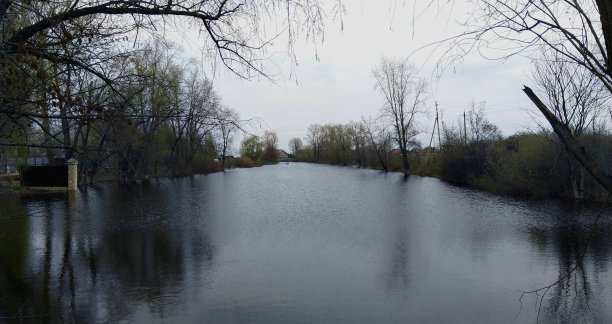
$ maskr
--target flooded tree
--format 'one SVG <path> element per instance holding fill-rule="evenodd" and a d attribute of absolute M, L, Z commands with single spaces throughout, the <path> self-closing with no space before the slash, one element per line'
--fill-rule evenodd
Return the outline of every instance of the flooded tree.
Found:
<path fill-rule="evenodd" d="M 220 153 L 221 170 L 225 170 L 225 164 L 229 151 L 234 139 L 236 131 L 239 130 L 239 116 L 237 112 L 228 107 L 223 107 L 218 113 L 218 126 L 216 127 L 217 137 L 219 138 L 217 151 Z"/>
<path fill-rule="evenodd" d="M 410 172 L 410 168 L 408 156 L 409 150 L 414 144 L 414 138 L 417 134 L 416 123 L 416 115 L 423 111 L 427 85 L 424 79 L 418 76 L 416 67 L 412 64 L 408 63 L 406 59 L 393 59 L 383 58 L 380 64 L 374 68 L 373 73 L 376 80 L 376 89 L 384 96 L 385 102 L 382 108 L 382 114 L 384 118 L 388 119 L 393 129 L 393 138 L 401 153 L 404 171 L 407 176 Z"/>
<path fill-rule="evenodd" d="M 543 53 L 541 59 L 537 61 L 533 73 L 540 92 L 544 94 L 549 107 L 556 118 L 567 127 L 574 138 L 584 145 L 583 134 L 589 131 L 593 134 L 601 114 L 606 115 L 604 109 L 609 98 L 610 94 L 596 77 L 582 66 L 569 63 L 557 52 Z M 569 178 L 572 188 L 573 195 L 575 199 L 583 198 L 584 184 L 584 170 L 566 147 L 567 158 L 570 172 Z"/>
<path fill-rule="evenodd" d="M 303 145 L 303 143 L 301 139 L 299 138 L 294 138 L 290 139 L 288 144 L 291 151 L 294 156 L 295 159 L 298 159 L 298 154 L 301 149 L 302 149 Z"/>
<path fill-rule="evenodd" d="M 371 151 L 373 151 L 380 165 L 384 172 L 388 172 L 389 168 L 389 156 L 391 148 L 391 135 L 386 127 L 382 125 L 379 120 L 369 117 L 371 118 L 362 117 L 362 120 L 360 124 L 360 131 L 369 146 Z"/>

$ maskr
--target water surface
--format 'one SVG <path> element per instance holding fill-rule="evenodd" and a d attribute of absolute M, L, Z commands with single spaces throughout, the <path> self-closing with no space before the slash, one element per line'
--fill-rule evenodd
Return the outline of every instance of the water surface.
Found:
<path fill-rule="evenodd" d="M 297 322 L 396 322 L 533 323 L 538 319 L 544 322 L 610 322 L 612 318 L 611 224 L 609 211 L 593 234 L 588 235 L 597 207 L 565 205 L 554 201 L 528 201 L 501 197 L 453 186 L 435 179 L 413 176 L 404 181 L 402 174 L 385 174 L 372 170 L 293 163 L 171 180 L 152 181 L 124 187 L 108 183 L 69 195 L 38 197 L 0 196 L 0 322 L 12 318 L 42 322 L 70 321 L 87 322 Z M 560 284 L 548 289 L 541 305 L 534 294 L 526 294 L 520 303 L 521 292 L 547 286 L 560 279 Z M 584 262 L 577 262 L 585 250 Z M 563 276 L 576 267 L 571 276 Z"/>

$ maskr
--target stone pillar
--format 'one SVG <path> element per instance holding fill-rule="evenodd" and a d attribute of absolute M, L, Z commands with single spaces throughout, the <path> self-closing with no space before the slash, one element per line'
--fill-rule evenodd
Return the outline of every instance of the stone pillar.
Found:
<path fill-rule="evenodd" d="M 67 189 L 70 191 L 74 191 L 77 190 L 78 179 L 78 175 L 77 171 L 78 161 L 72 158 L 67 161 L 66 162 L 68 170 L 68 185 Z"/>

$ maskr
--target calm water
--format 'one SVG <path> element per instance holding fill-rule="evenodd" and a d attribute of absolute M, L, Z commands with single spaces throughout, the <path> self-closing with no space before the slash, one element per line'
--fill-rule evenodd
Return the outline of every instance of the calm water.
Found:
<path fill-rule="evenodd" d="M 562 277 L 584 251 L 589 225 L 597 208 L 567 206 L 554 202 L 522 201 L 455 187 L 434 179 L 412 176 L 405 182 L 401 174 L 383 174 L 372 170 L 301 164 L 284 164 L 182 179 L 155 181 L 124 187 L 109 183 L 70 195 L 31 198 L 0 195 L 0 322 L 16 317 L 28 322 L 65 321 L 92 322 L 283 322 L 341 322 L 350 323 L 397 322 L 534 323 L 538 316 L 542 322 L 612 322 L 612 227 L 609 211 L 592 237 L 583 262 L 570 277 Z M 561 284 L 548 289 L 540 306 L 534 294 L 526 294 L 520 303 L 521 292 L 546 286 L 561 278 Z"/>

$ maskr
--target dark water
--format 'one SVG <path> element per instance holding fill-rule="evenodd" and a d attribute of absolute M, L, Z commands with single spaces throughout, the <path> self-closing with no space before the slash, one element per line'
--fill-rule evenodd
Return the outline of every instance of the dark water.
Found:
<path fill-rule="evenodd" d="M 92 322 L 267 322 L 310 322 L 379 323 L 397 322 L 534 323 L 538 317 L 542 322 L 612 322 L 612 228 L 609 211 L 593 235 L 587 234 L 597 208 L 568 206 L 555 202 L 522 201 L 455 187 L 434 179 L 413 176 L 405 182 L 400 174 L 382 174 L 373 170 L 299 164 L 273 166 L 174 180 L 155 181 L 124 187 L 107 184 L 68 196 L 28 197 L 0 196 L 0 321 L 52 322 L 63 321 Z M 535 294 L 526 294 L 520 303 L 521 292 L 545 286 L 559 280 L 559 284 L 548 289 L 540 305 Z M 590 241 L 583 262 L 577 262 Z M 576 268 L 570 276 L 563 275 Z"/>

